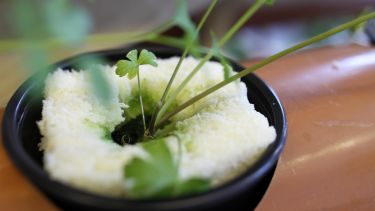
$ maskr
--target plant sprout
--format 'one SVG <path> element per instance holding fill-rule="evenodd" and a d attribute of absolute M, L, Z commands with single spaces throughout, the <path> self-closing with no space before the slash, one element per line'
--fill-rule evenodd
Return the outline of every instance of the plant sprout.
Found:
<path fill-rule="evenodd" d="M 176 171 L 172 164 L 173 160 L 168 149 L 164 146 L 165 144 L 161 137 L 154 137 L 155 131 L 162 128 L 170 119 L 173 116 L 184 109 L 192 105 L 201 99 L 221 88 L 233 82 L 284 56 L 342 31 L 353 27 L 375 17 L 375 13 L 370 13 L 336 27 L 273 55 L 231 76 L 227 74 L 223 81 L 211 87 L 173 109 L 168 113 L 166 113 L 172 103 L 180 92 L 185 88 L 188 83 L 201 68 L 204 64 L 214 56 L 218 57 L 224 68 L 224 73 L 228 65 L 225 59 L 220 53 L 220 49 L 251 16 L 265 4 L 270 4 L 274 1 L 257 0 L 240 18 L 218 42 L 212 32 L 212 46 L 198 64 L 183 81 L 178 86 L 175 91 L 169 94 L 170 87 L 180 67 L 182 62 L 193 45 L 194 41 L 189 39 L 185 40 L 185 48 L 181 57 L 176 66 L 165 90 L 160 100 L 154 107 L 154 111 L 148 128 L 144 130 L 146 136 L 150 137 L 152 141 L 145 139 L 144 148 L 153 158 L 148 160 L 136 159 L 125 165 L 125 173 L 129 176 L 135 181 L 135 187 L 131 191 L 132 193 L 142 197 L 147 197 L 151 195 L 161 197 L 175 193 L 176 184 L 185 184 L 176 180 Z M 201 191 L 208 187 L 207 183 L 204 179 L 198 178 L 195 186 L 191 184 L 192 190 L 185 190 L 182 194 Z M 212 1 L 210 6 L 200 22 L 194 33 L 195 38 L 210 12 L 216 3 L 216 1 Z M 146 176 L 148 172 L 161 172 L 162 169 L 164 173 L 169 171 L 168 175 L 157 174 L 153 178 Z M 160 148 L 151 150 L 146 145 L 151 143 Z M 156 157 L 163 155 L 163 160 Z M 191 28 L 187 27 L 190 34 Z"/>
<path fill-rule="evenodd" d="M 178 177 L 179 162 L 175 161 L 162 136 L 156 132 L 167 124 L 174 115 L 212 93 L 229 84 L 247 75 L 280 58 L 316 42 L 320 41 L 344 30 L 352 28 L 369 20 L 375 18 L 375 12 L 364 14 L 357 18 L 277 53 L 233 75 L 229 74 L 231 68 L 220 50 L 247 21 L 264 5 L 271 5 L 276 1 L 270 0 L 256 0 L 221 38 L 217 39 L 212 31 L 212 48 L 206 48 L 199 45 L 199 34 L 208 17 L 216 6 L 218 0 L 212 1 L 196 27 L 188 13 L 186 1 L 178 0 L 177 12 L 173 18 L 156 29 L 146 33 L 126 35 L 122 34 L 99 35 L 86 38 L 90 25 L 88 14 L 81 8 L 77 9 L 67 1 L 63 0 L 49 1 L 43 1 L 45 7 L 37 8 L 32 4 L 17 0 L 14 4 L 14 13 L 18 17 L 15 22 L 15 30 L 20 37 L 25 39 L 21 42 L 10 40 L 0 40 L 0 50 L 17 49 L 27 50 L 36 57 L 30 61 L 33 69 L 38 69 L 45 65 L 48 50 L 67 45 L 72 47 L 86 39 L 90 41 L 103 41 L 115 39 L 119 40 L 123 43 L 146 41 L 182 48 L 183 52 L 160 99 L 154 106 L 150 121 L 146 122 L 145 114 L 142 96 L 142 90 L 139 67 L 143 65 L 157 66 L 156 55 L 144 48 L 139 54 L 137 50 L 128 51 L 125 59 L 119 60 L 116 64 L 116 73 L 121 77 L 125 76 L 131 79 L 137 77 L 138 95 L 142 118 L 143 132 L 143 137 L 139 137 L 140 145 L 149 155 L 149 159 L 134 158 L 123 167 L 127 178 L 131 179 L 134 183 L 129 192 L 131 196 L 140 198 L 176 196 L 204 191 L 210 187 L 210 181 L 202 178 L 192 178 L 181 182 Z M 224 68 L 224 80 L 193 97 L 175 108 L 170 108 L 175 99 L 205 63 L 213 57 L 217 57 Z M 171 87 L 182 63 L 189 53 L 200 60 L 198 64 L 178 86 L 172 93 Z M 92 80 L 99 85 L 100 95 L 105 97 L 109 92 L 108 85 L 99 71 L 92 71 Z M 184 36 L 179 38 L 163 35 L 163 32 L 176 25 L 183 30 Z M 29 13 L 30 8 L 35 12 Z M 37 31 L 32 27 L 38 26 Z M 97 59 L 91 58 L 90 62 Z"/>
<path fill-rule="evenodd" d="M 217 52 L 213 49 L 211 49 L 207 55 L 202 59 L 201 59 L 199 63 L 184 80 L 176 89 L 166 101 L 165 103 L 161 105 L 161 107 L 160 111 L 156 116 L 156 123 L 154 124 L 158 125 L 161 117 L 164 115 L 167 110 L 176 97 L 199 70 L 204 64 L 214 56 L 214 52 Z M 265 4 L 269 4 L 273 3 L 273 1 L 261 0 L 257 0 L 240 18 L 228 31 L 218 42 L 216 47 L 219 48 L 223 46 L 250 18 Z"/>
<path fill-rule="evenodd" d="M 156 67 L 157 63 L 155 62 L 156 58 L 156 57 L 153 53 L 148 51 L 148 50 L 143 49 L 138 58 L 138 52 L 137 50 L 133 50 L 129 52 L 126 57 L 130 60 L 119 60 L 116 65 L 116 72 L 119 76 L 123 76 L 127 75 L 128 78 L 131 79 L 137 76 L 139 98 L 141 109 L 142 119 L 143 123 L 144 131 L 146 131 L 146 126 L 144 110 L 141 87 L 140 77 L 139 66 L 142 65 L 150 65 Z"/>

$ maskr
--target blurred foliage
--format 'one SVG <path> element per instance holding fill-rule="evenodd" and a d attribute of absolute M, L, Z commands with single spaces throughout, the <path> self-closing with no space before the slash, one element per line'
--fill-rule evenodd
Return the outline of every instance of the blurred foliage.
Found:
<path fill-rule="evenodd" d="M 208 50 L 201 47 L 198 39 L 194 39 L 195 35 L 196 26 L 189 15 L 187 7 L 187 1 L 181 0 L 177 0 L 176 12 L 173 18 L 164 24 L 149 32 L 138 34 L 125 33 L 88 36 L 94 24 L 88 12 L 73 1 L 69 0 L 32 0 L 28 1 L 18 0 L 13 0 L 11 6 L 9 20 L 11 20 L 14 31 L 18 38 L 15 42 L 8 42 L 0 39 L 0 51 L 4 49 L 21 49 L 24 56 L 23 64 L 30 70 L 36 71 L 45 69 L 51 60 L 50 58 L 57 48 L 61 51 L 65 49 L 77 49 L 90 40 L 98 42 L 103 42 L 117 40 L 119 44 L 125 44 L 135 42 L 148 41 L 180 48 L 184 48 L 186 44 L 194 40 L 190 53 L 197 57 L 202 50 Z M 243 59 L 251 57 L 260 57 L 267 56 L 277 51 L 294 44 L 296 40 L 300 40 L 310 37 L 323 31 L 342 21 L 342 19 L 331 20 L 323 19 L 307 23 L 282 25 L 277 27 L 273 26 L 264 26 L 256 28 L 244 29 L 230 42 L 225 47 L 226 52 L 234 58 L 239 59 Z M 351 37 L 349 32 L 345 32 L 316 45 L 322 45 L 336 43 L 341 40 L 347 40 Z M 174 26 L 183 30 L 183 36 L 179 38 L 162 35 L 163 32 Z M 100 75 L 95 75 L 96 84 L 99 86 L 98 90 L 106 90 L 107 85 Z M 374 34 L 373 27 L 366 27 L 367 34 Z M 265 0 L 265 3 L 274 4 L 274 0 Z M 219 47 L 215 52 L 215 56 L 217 56 L 217 52 L 222 53 Z M 221 59 L 224 65 L 225 61 Z"/>
<path fill-rule="evenodd" d="M 185 43 L 192 43 L 192 48 L 191 53 L 195 56 L 200 56 L 199 51 L 195 50 L 198 45 L 199 47 L 199 39 L 196 38 L 195 34 L 196 30 L 196 26 L 194 22 L 192 21 L 187 8 L 187 2 L 182 0 L 179 0 L 178 2 L 176 14 L 174 20 L 174 24 L 179 27 L 184 31 L 184 37 Z"/>
<path fill-rule="evenodd" d="M 28 1 L 16 0 L 11 3 L 11 10 L 9 19 L 13 21 L 13 28 L 20 41 L 24 41 L 24 52 L 26 60 L 25 64 L 30 70 L 37 71 L 43 69 L 46 67 L 50 53 L 48 47 L 45 43 L 45 39 L 54 39 L 54 42 L 65 48 L 73 48 L 82 43 L 89 32 L 91 28 L 91 20 L 87 11 L 80 7 L 72 5 L 70 1 L 64 0 L 48 0 Z"/>
<path fill-rule="evenodd" d="M 3 49 L 11 49 L 14 47 L 21 50 L 24 56 L 24 60 L 23 65 L 28 69 L 34 71 L 43 71 L 47 68 L 50 57 L 54 52 L 56 48 L 60 50 L 72 49 L 76 49 L 83 45 L 88 39 L 93 23 L 89 13 L 85 9 L 74 4 L 69 0 L 38 0 L 28 1 L 16 0 L 11 3 L 11 8 L 9 18 L 13 22 L 12 26 L 14 31 L 17 36 L 17 40 L 5 41 L 0 40 Z M 196 27 L 189 15 L 186 1 L 182 0 L 177 0 L 177 10 L 174 17 L 163 25 L 154 30 L 142 34 L 112 35 L 96 37 L 93 38 L 102 41 L 114 39 L 120 39 L 122 44 L 145 41 L 152 41 L 163 44 L 169 44 L 175 47 L 179 47 L 183 48 L 185 44 L 194 40 Z M 105 100 L 109 94 L 109 86 L 101 74 L 97 71 L 91 71 L 92 79 L 96 93 Z M 183 38 L 175 38 L 163 36 L 160 34 L 173 26 L 181 28 L 184 33 Z M 99 63 L 104 60 L 97 57 L 85 57 L 86 60 L 81 60 L 82 64 L 78 66 L 87 67 L 87 63 Z M 199 41 L 194 41 L 191 50 L 191 52 L 198 56 L 197 50 L 199 45 Z"/>
<path fill-rule="evenodd" d="M 74 8 L 68 1 L 64 0 L 51 0 L 46 2 L 44 6 L 46 25 L 50 34 L 57 38 L 63 43 L 70 45 L 79 44 L 83 42 L 85 38 L 88 34 L 92 24 L 89 15 L 85 9 L 75 6 Z"/>
<path fill-rule="evenodd" d="M 11 5 L 11 19 L 14 20 L 13 24 L 15 32 L 17 33 L 20 38 L 36 41 L 48 38 L 56 38 L 63 43 L 71 45 L 81 43 L 88 34 L 91 27 L 91 20 L 89 15 L 85 9 L 77 6 L 73 6 L 70 1 L 64 0 L 47 0 L 29 1 L 15 0 Z"/>

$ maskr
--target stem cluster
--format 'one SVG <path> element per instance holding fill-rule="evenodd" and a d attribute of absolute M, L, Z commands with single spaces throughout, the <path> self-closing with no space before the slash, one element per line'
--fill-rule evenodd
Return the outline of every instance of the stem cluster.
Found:
<path fill-rule="evenodd" d="M 340 32 L 351 28 L 375 17 L 375 12 L 367 14 L 329 30 L 325 32 L 299 43 L 291 47 L 281 51 L 269 57 L 264 59 L 257 63 L 220 82 L 178 106 L 168 113 L 166 113 L 172 103 L 187 84 L 205 63 L 214 56 L 214 50 L 212 49 L 201 59 L 199 63 L 183 81 L 176 89 L 176 90 L 169 95 L 170 87 L 181 64 L 183 59 L 185 58 L 191 46 L 190 42 L 186 47 L 175 69 L 167 87 L 161 99 L 157 105 L 153 114 L 149 127 L 151 135 L 158 129 L 167 123 L 171 117 L 201 99 L 232 82 L 241 78 L 276 60 L 300 49 L 329 37 Z M 218 41 L 218 47 L 222 47 L 235 33 L 266 1 L 262 0 L 259 0 L 250 7 L 224 36 Z M 198 27 L 197 33 L 206 17 L 204 16 Z"/>

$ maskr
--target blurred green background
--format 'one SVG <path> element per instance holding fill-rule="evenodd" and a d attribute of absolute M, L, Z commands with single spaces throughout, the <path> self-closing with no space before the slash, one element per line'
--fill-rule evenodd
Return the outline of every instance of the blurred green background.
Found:
<path fill-rule="evenodd" d="M 39 61 L 49 64 L 62 59 L 82 52 L 117 47 L 124 45 L 123 38 L 130 34 L 153 30 L 173 17 L 176 7 L 176 0 L 77 0 L 71 1 L 59 0 L 57 4 L 47 3 L 56 1 L 31 0 L 27 1 L 3 0 L 0 4 L 0 72 L 2 79 L 0 86 L 0 106 L 4 106 L 11 95 L 24 79 L 30 75 L 31 71 L 20 71 L 30 69 L 28 61 Z M 273 6 L 262 8 L 236 35 L 225 47 L 225 53 L 232 58 L 239 60 L 255 59 L 267 56 L 350 19 L 358 16 L 366 7 L 375 7 L 375 0 L 278 0 Z M 210 44 L 210 31 L 214 31 L 220 37 L 253 1 L 249 0 L 221 0 L 208 20 L 201 34 L 201 42 L 206 45 Z M 34 34 L 23 32 L 32 29 L 36 31 L 41 29 L 52 33 L 34 42 L 33 48 L 57 33 L 63 34 L 62 38 L 63 42 L 58 45 L 48 46 L 48 56 L 42 57 L 24 48 L 22 43 L 23 39 L 34 39 Z M 359 29 L 358 31 L 345 31 L 311 47 L 344 45 L 351 43 L 369 44 L 368 37 Z M 189 11 L 194 21 L 198 21 L 204 12 L 210 1 L 206 0 L 188 0 Z M 166 35 L 179 36 L 182 32 L 175 28 L 166 31 Z M 59 17 L 59 7 L 66 7 L 61 15 L 68 14 L 65 19 Z M 44 23 L 62 27 L 43 28 Z M 44 17 L 39 14 L 47 11 L 56 11 Z"/>

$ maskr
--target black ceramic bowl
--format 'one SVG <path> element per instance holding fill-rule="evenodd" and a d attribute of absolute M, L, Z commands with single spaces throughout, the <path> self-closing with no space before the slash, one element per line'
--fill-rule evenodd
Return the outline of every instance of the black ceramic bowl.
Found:
<path fill-rule="evenodd" d="M 114 198 L 109 198 L 82 191 L 51 179 L 43 169 L 42 158 L 43 154 L 37 149 L 41 138 L 36 123 L 41 118 L 43 87 L 43 82 L 46 76 L 45 72 L 37 75 L 28 80 L 18 89 L 9 102 L 6 108 L 3 121 L 3 138 L 5 148 L 13 162 L 24 175 L 49 198 L 60 207 L 67 210 L 104 210 L 113 211 L 117 210 L 138 211 L 207 210 L 250 210 L 255 208 L 264 194 L 272 178 L 278 160 L 284 145 L 286 137 L 287 125 L 285 115 L 279 99 L 269 86 L 256 76 L 252 74 L 242 79 L 247 84 L 249 101 L 254 104 L 256 109 L 267 117 L 271 125 L 276 128 L 277 138 L 266 150 L 259 160 L 244 173 L 229 183 L 204 193 L 193 196 L 162 200 L 133 200 Z M 66 68 L 74 66 L 83 56 L 92 55 L 100 56 L 107 60 L 109 64 L 113 64 L 124 56 L 129 49 L 117 49 L 80 55 L 57 63 L 56 66 Z M 156 53 L 157 57 L 165 58 L 178 55 L 178 51 L 162 48 L 149 49 Z M 240 65 L 233 63 L 233 67 L 236 71 L 243 69 Z"/>

